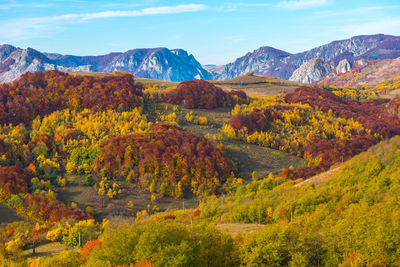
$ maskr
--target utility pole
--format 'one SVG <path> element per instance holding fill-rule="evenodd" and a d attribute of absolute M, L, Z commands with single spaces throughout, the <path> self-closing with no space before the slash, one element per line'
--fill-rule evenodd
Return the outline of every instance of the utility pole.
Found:
<path fill-rule="evenodd" d="M 291 217 L 290 221 L 292 224 L 293 216 L 293 209 L 291 209 Z"/>
<path fill-rule="evenodd" d="M 79 232 L 79 247 L 81 247 L 81 232 Z"/>
<path fill-rule="evenodd" d="M 184 197 L 182 200 L 182 206 L 183 210 L 185 210 L 185 206 Z"/>
<path fill-rule="evenodd" d="M 260 208 L 258 211 L 258 224 L 260 224 L 261 220 Z"/>

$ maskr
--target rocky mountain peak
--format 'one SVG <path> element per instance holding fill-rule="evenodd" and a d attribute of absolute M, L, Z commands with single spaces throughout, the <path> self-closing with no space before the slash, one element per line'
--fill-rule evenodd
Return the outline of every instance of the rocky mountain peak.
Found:
<path fill-rule="evenodd" d="M 310 60 L 318 58 L 333 62 L 336 66 L 341 60 L 346 59 L 350 65 L 360 59 L 364 59 L 368 60 L 375 59 L 383 59 L 387 58 L 392 59 L 400 57 L 400 37 L 388 35 L 379 34 L 375 35 L 367 35 L 355 36 L 348 39 L 335 41 L 297 54 L 292 54 L 269 47 L 261 47 L 229 64 L 225 65 L 224 72 L 215 74 L 214 78 L 219 79 L 229 79 L 246 73 L 253 70 L 256 74 L 271 75 L 283 79 L 289 79 L 300 66 Z M 348 64 L 342 63 L 343 67 L 348 68 Z"/>
<path fill-rule="evenodd" d="M 211 79 L 210 73 L 203 69 L 201 65 L 193 56 L 188 54 L 186 50 L 180 49 L 170 50 L 166 48 L 146 48 L 129 50 L 123 53 L 113 53 L 97 56 L 82 56 L 64 55 L 52 53 L 42 53 L 32 48 L 22 49 L 7 45 L 2 45 L 0 48 L 0 82 L 8 82 L 14 80 L 24 73 L 33 71 L 55 69 L 63 71 L 88 71 L 111 72 L 117 70 L 131 72 L 134 76 L 175 81 L 191 80 L 200 78 L 205 79 Z"/>

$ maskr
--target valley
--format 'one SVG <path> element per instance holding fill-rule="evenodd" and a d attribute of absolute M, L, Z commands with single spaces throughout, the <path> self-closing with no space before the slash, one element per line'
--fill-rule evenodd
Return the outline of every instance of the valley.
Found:
<path fill-rule="evenodd" d="M 261 48 L 223 67 L 209 66 L 205 69 L 187 51 L 174 49 L 138 49 L 96 57 L 74 57 L 28 50 L 49 65 L 44 70 L 40 64 L 24 73 L 10 72 L 15 66 L 3 64 L 1 77 L 10 79 L 0 85 L 0 266 L 396 266 L 399 262 L 398 210 L 400 142 L 400 112 L 398 56 L 398 37 L 382 35 L 352 37 L 295 55 L 268 47 Z M 168 57 L 190 66 L 189 70 L 154 74 L 149 68 L 113 68 L 117 61 L 120 67 L 126 56 L 145 63 L 149 58 Z M 2 46 L 1 60 L 26 52 L 14 47 Z M 80 67 L 90 63 L 98 69 Z"/>

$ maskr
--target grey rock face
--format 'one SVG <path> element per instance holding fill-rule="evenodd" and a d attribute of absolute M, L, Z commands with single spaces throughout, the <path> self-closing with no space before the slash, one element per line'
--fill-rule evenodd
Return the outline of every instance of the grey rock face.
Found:
<path fill-rule="evenodd" d="M 289 80 L 304 83 L 311 83 L 320 80 L 332 70 L 334 69 L 334 65 L 331 62 L 318 58 L 317 59 L 313 59 L 308 61 L 304 63 L 296 70 L 293 73 Z"/>
<path fill-rule="evenodd" d="M 238 58 L 235 62 L 225 65 L 224 71 L 215 78 L 224 80 L 233 78 L 237 76 L 242 75 L 248 72 L 253 71 L 257 74 L 262 74 L 266 73 L 271 74 L 279 73 L 280 70 L 279 65 L 281 64 L 281 60 L 291 55 L 290 53 L 270 47 L 262 47 L 250 53 L 247 53 L 245 56 Z"/>
<path fill-rule="evenodd" d="M 336 72 L 337 74 L 344 73 L 350 70 L 351 70 L 351 63 L 346 59 L 344 59 L 340 61 L 336 67 Z"/>
<path fill-rule="evenodd" d="M 0 82 L 8 82 L 17 78 L 25 72 L 32 72 L 42 70 L 79 71 L 87 71 L 112 72 L 116 70 L 130 72 L 135 76 L 173 81 L 180 81 L 198 79 L 211 79 L 210 73 L 203 69 L 199 62 L 191 55 L 184 50 L 180 49 L 170 50 L 166 48 L 142 49 L 138 49 L 130 50 L 124 53 L 113 53 L 101 56 L 75 56 L 45 53 L 42 53 L 31 48 L 25 49 L 16 48 L 9 45 L 0 46 Z"/>

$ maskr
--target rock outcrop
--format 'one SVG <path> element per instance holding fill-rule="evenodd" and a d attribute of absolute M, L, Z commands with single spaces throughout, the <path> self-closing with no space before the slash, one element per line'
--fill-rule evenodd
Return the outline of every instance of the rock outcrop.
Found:
<path fill-rule="evenodd" d="M 292 81 L 310 84 L 310 83 L 321 80 L 322 78 L 334 69 L 334 67 L 333 63 L 324 60 L 319 58 L 315 59 L 313 59 L 304 63 L 296 70 L 293 73 L 289 80 Z"/>
<path fill-rule="evenodd" d="M 351 63 L 346 59 L 344 59 L 340 61 L 336 67 L 336 73 L 339 74 L 347 72 L 351 70 Z"/>

